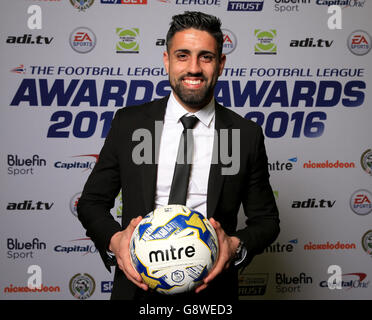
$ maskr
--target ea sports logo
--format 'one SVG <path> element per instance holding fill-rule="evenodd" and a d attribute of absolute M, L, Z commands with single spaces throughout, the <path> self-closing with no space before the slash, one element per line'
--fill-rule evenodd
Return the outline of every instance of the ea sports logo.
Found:
<path fill-rule="evenodd" d="M 71 32 L 69 41 L 71 46 L 73 50 L 79 53 L 87 53 L 93 50 L 96 44 L 96 37 L 93 31 L 88 28 L 84 27 L 78 27 Z"/>
<path fill-rule="evenodd" d="M 347 41 L 347 45 L 350 51 L 354 54 L 359 56 L 366 55 L 371 49 L 371 44 L 372 40 L 370 35 L 366 32 L 362 30 L 357 30 L 353 32 L 352 32 L 348 38 Z"/>
<path fill-rule="evenodd" d="M 353 193 L 350 199 L 350 206 L 354 213 L 358 214 L 359 215 L 365 215 L 369 214 L 372 210 L 372 194 L 367 190 L 357 190 L 357 191 Z"/>
<path fill-rule="evenodd" d="M 77 205 L 80 198 L 82 194 L 81 192 L 74 194 L 72 198 L 70 200 L 70 210 L 72 214 L 76 217 L 78 216 L 77 209 Z"/>
<path fill-rule="evenodd" d="M 237 45 L 237 40 L 235 34 L 231 31 L 227 29 L 222 29 L 223 35 L 223 53 L 227 55 L 234 51 Z"/>

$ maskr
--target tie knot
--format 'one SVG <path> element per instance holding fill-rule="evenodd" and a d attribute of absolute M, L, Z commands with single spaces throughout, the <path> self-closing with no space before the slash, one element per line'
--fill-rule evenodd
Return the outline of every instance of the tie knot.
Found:
<path fill-rule="evenodd" d="M 184 127 L 184 129 L 193 129 L 193 128 L 196 124 L 198 122 L 198 118 L 195 116 L 188 116 L 184 115 L 186 116 L 181 117 L 180 121 L 181 121 Z"/>

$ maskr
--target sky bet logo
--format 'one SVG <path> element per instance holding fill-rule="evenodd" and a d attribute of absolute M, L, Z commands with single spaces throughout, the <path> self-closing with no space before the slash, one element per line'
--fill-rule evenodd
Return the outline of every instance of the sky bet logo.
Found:
<path fill-rule="evenodd" d="M 112 292 L 113 282 L 114 281 L 102 281 L 101 284 L 101 292 L 104 293 L 110 293 Z"/>

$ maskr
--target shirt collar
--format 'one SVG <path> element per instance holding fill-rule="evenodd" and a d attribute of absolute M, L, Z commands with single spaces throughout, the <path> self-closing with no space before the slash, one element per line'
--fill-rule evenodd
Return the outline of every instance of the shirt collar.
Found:
<path fill-rule="evenodd" d="M 176 99 L 174 95 L 173 90 L 168 101 L 166 115 L 171 119 L 178 122 L 181 117 L 185 115 L 195 115 L 199 120 L 202 123 L 206 126 L 209 127 L 214 117 L 215 113 L 215 101 L 214 96 L 211 100 L 207 105 L 195 113 L 191 113 L 186 110 Z"/>

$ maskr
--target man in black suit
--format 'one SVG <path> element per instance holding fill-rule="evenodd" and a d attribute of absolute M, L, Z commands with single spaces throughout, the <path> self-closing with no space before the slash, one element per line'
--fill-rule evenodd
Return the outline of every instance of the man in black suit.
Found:
<path fill-rule="evenodd" d="M 122 108 L 116 114 L 96 165 L 87 181 L 78 204 L 78 217 L 99 251 L 108 270 L 114 261 L 117 265 L 111 299 L 165 299 L 169 301 L 170 297 L 153 293 L 130 264 L 129 242 L 134 229 L 145 215 L 158 207 L 168 203 L 179 139 L 182 129 L 181 119 L 185 116 L 196 116 L 198 121 L 193 130 L 195 160 L 192 165 L 186 201 L 187 206 L 203 213 L 211 222 L 217 233 L 220 253 L 214 268 L 195 291 L 175 298 L 205 299 L 238 299 L 238 267 L 246 266 L 256 254 L 260 253 L 275 240 L 279 232 L 279 217 L 269 180 L 263 133 L 259 126 L 214 102 L 214 90 L 216 83 L 224 68 L 226 57 L 222 52 L 223 38 L 220 19 L 198 12 L 186 12 L 174 17 L 167 35 L 167 49 L 163 57 L 165 67 L 168 73 L 172 91 L 170 96 L 139 106 Z M 109 213 L 121 188 L 123 197 L 122 226 Z M 143 152 L 147 155 L 139 162 L 135 155 L 141 142 L 138 136 L 139 131 L 155 137 Z M 237 231 L 237 216 L 241 204 L 247 217 L 245 228 Z M 230 163 L 224 162 L 223 151 L 231 155 Z M 156 134 L 160 128 L 161 134 Z"/>

